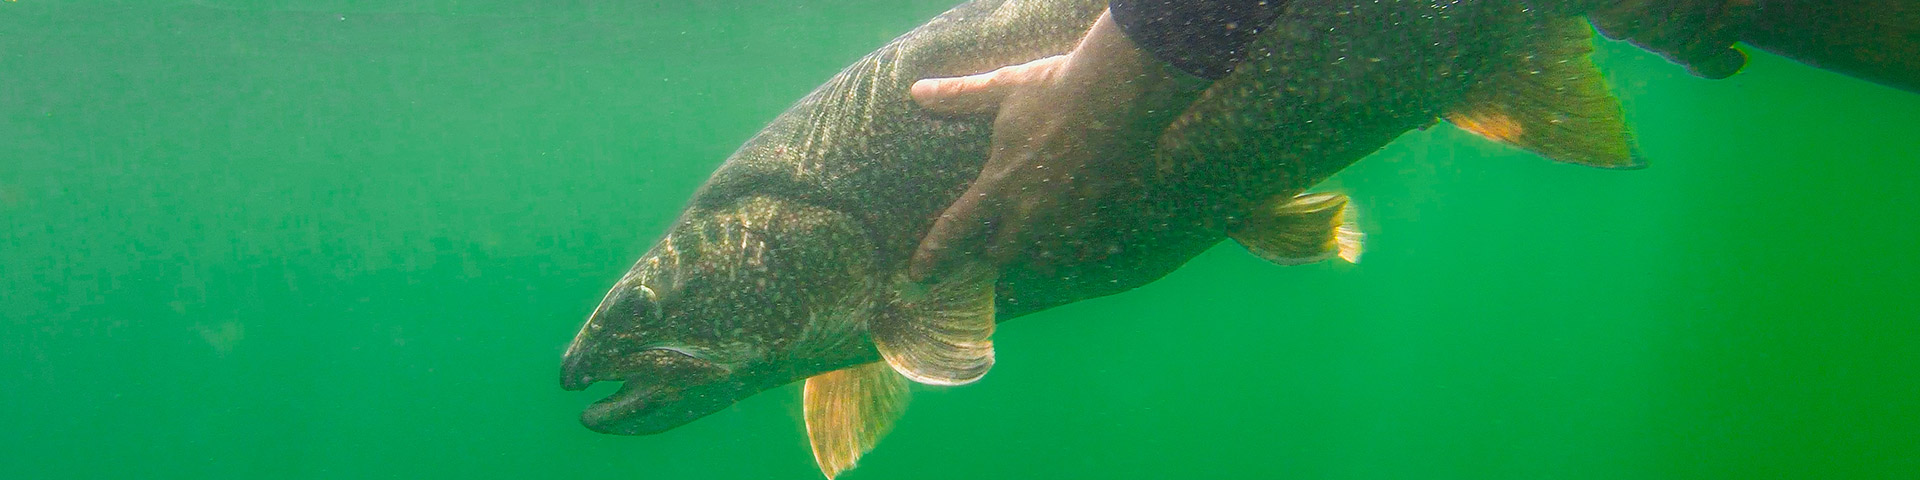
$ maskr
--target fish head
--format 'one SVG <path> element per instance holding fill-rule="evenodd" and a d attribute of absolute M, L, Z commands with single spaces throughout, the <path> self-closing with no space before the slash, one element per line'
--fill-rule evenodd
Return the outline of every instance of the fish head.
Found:
<path fill-rule="evenodd" d="M 869 250 L 839 234 L 847 219 L 801 208 L 777 208 L 750 201 L 739 210 L 714 213 L 682 223 L 637 263 L 601 300 L 564 355 L 561 383 L 566 390 L 582 390 L 599 381 L 623 382 L 618 391 L 584 409 L 581 420 L 589 429 L 608 434 L 645 435 L 667 431 L 719 410 L 756 393 L 828 370 L 873 347 L 862 342 L 864 325 L 832 312 L 844 310 L 849 291 L 858 285 L 859 276 L 847 273 L 864 267 Z"/>
<path fill-rule="evenodd" d="M 744 367 L 744 359 L 753 355 L 741 345 L 722 341 L 718 335 L 695 332 L 693 326 L 667 313 L 671 296 L 666 298 L 640 278 L 629 276 L 617 284 L 596 308 L 564 356 L 562 386 L 569 390 L 582 390 L 599 381 L 622 381 L 620 390 L 587 408 L 582 415 L 583 425 L 604 433 L 638 435 L 662 432 L 722 408 L 736 401 L 747 386 L 733 374 Z"/>

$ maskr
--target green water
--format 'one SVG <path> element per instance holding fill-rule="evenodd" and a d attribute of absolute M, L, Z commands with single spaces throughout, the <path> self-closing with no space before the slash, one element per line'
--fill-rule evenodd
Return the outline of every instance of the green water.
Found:
<path fill-rule="evenodd" d="M 800 425 L 797 387 L 779 388 L 659 437 L 606 437 L 578 426 L 579 409 L 609 389 L 565 393 L 557 385 L 559 354 L 602 293 L 656 237 L 711 169 L 766 121 L 843 65 L 947 7 L 949 0 L 669 2 L 347 1 L 22 1 L 0 4 L 0 473 L 4 478 L 817 478 Z M 1270 266 L 1229 243 L 1147 288 L 1026 317 L 1000 330 L 997 368 L 975 386 L 921 389 L 898 429 L 845 478 L 1594 478 L 1916 478 L 1920 473 L 1920 185 L 1920 98 L 1757 53 L 1746 73 L 1724 82 L 1698 80 L 1648 54 L 1609 42 L 1599 52 L 1653 168 L 1625 173 L 1559 165 L 1443 127 L 1412 133 L 1332 181 L 1356 197 L 1371 244 L 1362 265 Z"/>

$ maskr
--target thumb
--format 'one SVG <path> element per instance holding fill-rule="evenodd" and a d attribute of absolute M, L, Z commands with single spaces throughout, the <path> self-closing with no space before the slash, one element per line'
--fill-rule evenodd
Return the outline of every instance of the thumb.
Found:
<path fill-rule="evenodd" d="M 923 281 L 940 276 L 952 270 L 968 256 L 976 254 L 980 243 L 989 232 L 988 223 L 993 221 L 992 212 L 998 211 L 999 199 L 986 193 L 991 189 L 977 181 L 939 217 L 918 246 L 910 259 L 909 278 L 915 281 Z"/>
<path fill-rule="evenodd" d="M 1048 81 L 1054 69 L 1066 59 L 1065 55 L 1057 55 L 1026 63 L 1003 67 L 989 72 L 959 77 L 934 78 L 919 80 L 912 85 L 909 92 L 913 99 L 923 107 L 936 112 L 955 114 L 996 113 L 1001 103 L 1014 91 Z"/>

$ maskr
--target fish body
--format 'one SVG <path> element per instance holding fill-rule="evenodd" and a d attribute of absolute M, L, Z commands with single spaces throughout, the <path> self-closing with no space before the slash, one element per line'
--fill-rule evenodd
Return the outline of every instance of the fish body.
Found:
<path fill-rule="evenodd" d="M 996 291 L 999 316 L 1010 318 L 1078 300 L 1128 290 L 1158 278 L 1224 238 L 1232 224 L 1276 196 L 1292 196 L 1321 181 L 1408 130 L 1430 124 L 1518 44 L 1530 26 L 1518 2 L 1428 1 L 1390 2 L 1292 2 L 1273 32 L 1257 44 L 1241 71 L 1217 83 L 1164 137 L 1155 177 L 1142 180 L 1138 189 L 1110 200 L 1109 207 L 1139 212 L 1095 229 L 1111 235 L 1108 248 L 1078 248 L 1102 255 L 1004 267 Z M 890 274 L 901 269 L 937 214 L 963 191 L 985 161 L 991 125 L 990 116 L 944 117 L 918 108 L 905 93 L 915 79 L 971 73 L 1061 53 L 1071 48 L 1105 5 L 1099 1 L 975 1 L 949 12 L 855 63 L 780 117 L 729 159 L 695 198 L 689 214 L 745 196 L 775 194 L 789 200 L 824 206 L 853 217 L 874 241 L 876 267 Z"/>
<path fill-rule="evenodd" d="M 1520 0 L 1292 0 L 1232 74 L 1216 82 L 1164 132 L 1137 187 L 1102 200 L 1106 215 L 1058 255 L 1043 255 L 988 271 L 975 267 L 924 285 L 906 279 L 909 257 L 938 214 L 964 191 L 989 157 L 990 116 L 942 116 L 919 108 L 906 93 L 916 79 L 970 74 L 1067 52 L 1106 7 L 1103 0 L 978 0 L 956 7 L 856 62 L 780 115 L 730 157 L 694 196 L 673 227 L 608 293 L 566 352 L 561 383 L 574 391 L 599 381 L 623 381 L 620 391 L 586 409 L 581 421 L 594 431 L 645 435 L 670 430 L 763 390 L 805 379 L 806 423 L 818 462 L 829 477 L 848 467 L 881 436 L 904 405 L 905 382 L 951 385 L 975 381 L 992 367 L 992 331 L 999 322 L 1063 304 L 1125 291 L 1156 280 L 1227 237 L 1279 264 L 1357 257 L 1359 240 L 1345 196 L 1302 193 L 1409 130 L 1447 120 L 1470 131 L 1563 161 L 1609 168 L 1640 167 L 1615 101 L 1588 59 L 1592 31 L 1581 19 Z"/>

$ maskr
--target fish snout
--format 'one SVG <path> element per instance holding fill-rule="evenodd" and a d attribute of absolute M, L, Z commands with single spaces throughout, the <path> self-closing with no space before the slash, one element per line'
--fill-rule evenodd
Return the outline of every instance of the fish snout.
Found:
<path fill-rule="evenodd" d="M 585 389 L 597 380 L 596 376 L 602 376 L 594 371 L 606 363 L 596 359 L 606 356 L 603 351 L 610 341 L 604 334 L 632 328 L 631 309 L 632 299 L 635 295 L 632 289 L 616 286 L 605 297 L 576 334 L 563 355 L 561 382 L 563 389 L 573 391 Z M 613 326 L 611 331 L 608 322 L 624 322 Z"/>
<path fill-rule="evenodd" d="M 599 341 L 594 338 L 594 333 L 600 328 L 596 325 L 600 316 L 597 311 L 568 346 L 562 360 L 561 381 L 562 388 L 569 391 L 578 391 L 586 388 L 597 380 L 595 369 L 604 362 L 596 361 Z"/>
<path fill-rule="evenodd" d="M 571 349 L 563 359 L 561 375 L 561 385 L 564 390 L 571 391 L 582 391 L 596 381 L 591 372 L 591 364 L 587 359 L 585 352 L 579 350 Z"/>

